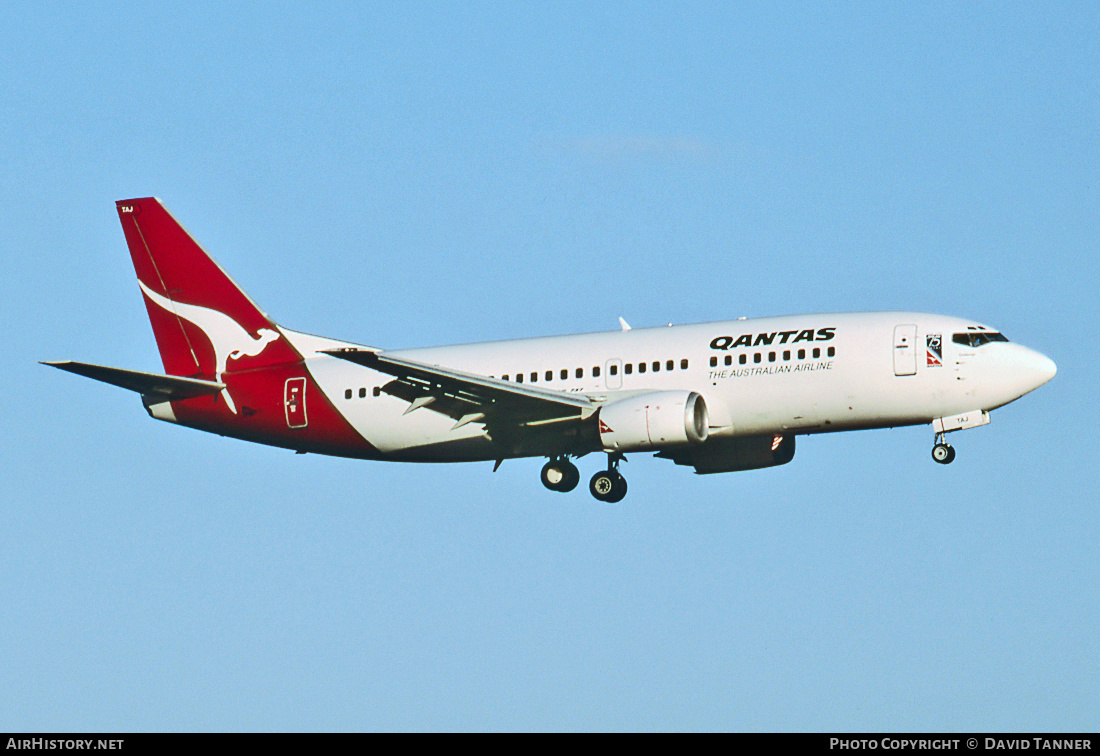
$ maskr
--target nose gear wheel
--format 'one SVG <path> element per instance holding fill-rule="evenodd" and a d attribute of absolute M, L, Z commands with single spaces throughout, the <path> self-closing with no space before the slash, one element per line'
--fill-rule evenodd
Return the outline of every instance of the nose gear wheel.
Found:
<path fill-rule="evenodd" d="M 933 460 L 940 464 L 950 464 L 955 458 L 956 454 L 955 449 L 946 443 L 945 433 L 939 433 L 935 444 L 931 452 Z"/>

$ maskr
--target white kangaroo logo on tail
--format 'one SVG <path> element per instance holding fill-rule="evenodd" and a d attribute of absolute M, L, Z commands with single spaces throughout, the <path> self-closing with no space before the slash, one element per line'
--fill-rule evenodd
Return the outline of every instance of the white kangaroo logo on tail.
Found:
<path fill-rule="evenodd" d="M 213 347 L 216 359 L 215 378 L 221 383 L 229 358 L 238 359 L 245 356 L 257 356 L 266 348 L 267 344 L 280 338 L 279 332 L 266 328 L 259 328 L 257 338 L 253 337 L 233 319 L 223 313 L 209 308 L 178 302 L 156 293 L 139 280 L 139 285 L 145 294 L 160 307 L 190 322 L 204 332 Z M 234 403 L 226 388 L 221 392 L 231 412 L 237 413 Z"/>

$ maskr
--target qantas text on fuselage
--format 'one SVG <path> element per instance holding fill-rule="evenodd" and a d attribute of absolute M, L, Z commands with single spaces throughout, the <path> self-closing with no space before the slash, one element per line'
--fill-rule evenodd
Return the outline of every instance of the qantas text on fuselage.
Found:
<path fill-rule="evenodd" d="M 776 343 L 781 345 L 806 341 L 827 341 L 833 339 L 835 335 L 835 327 L 828 328 L 793 330 L 778 332 L 751 334 L 743 334 L 737 337 L 729 336 L 717 336 L 710 343 L 710 348 L 718 350 L 726 350 L 741 347 L 747 347 L 770 346 Z"/>
<path fill-rule="evenodd" d="M 797 435 L 930 423 L 935 435 L 932 458 L 946 465 L 956 456 L 945 434 L 989 423 L 989 413 L 1048 382 L 1057 371 L 1052 360 L 1010 341 L 997 330 L 964 318 L 913 312 L 839 313 L 735 320 L 680 326 L 617 331 L 414 349 L 385 349 L 295 332 L 273 322 L 179 224 L 156 197 L 119 201 L 116 206 L 165 371 L 163 375 L 64 360 L 47 364 L 138 392 L 152 418 L 296 451 L 377 460 L 416 462 L 493 461 L 495 470 L 504 459 L 545 456 L 541 482 L 552 491 L 575 489 L 581 477 L 573 461 L 592 453 L 606 454 L 607 465 L 592 476 L 589 487 L 596 499 L 615 503 L 627 493 L 618 465 L 627 453 L 646 452 L 704 474 L 764 468 L 791 461 Z"/>

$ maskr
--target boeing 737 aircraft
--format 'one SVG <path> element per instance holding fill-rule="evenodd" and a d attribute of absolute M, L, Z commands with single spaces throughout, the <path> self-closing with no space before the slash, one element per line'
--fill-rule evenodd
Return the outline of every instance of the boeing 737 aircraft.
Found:
<path fill-rule="evenodd" d="M 140 393 L 147 412 L 156 419 L 291 450 L 364 459 L 418 462 L 501 461 L 521 457 L 548 457 L 541 476 L 547 489 L 567 493 L 581 480 L 573 460 L 597 451 L 607 454 L 607 466 L 591 478 L 590 491 L 599 501 L 618 502 L 628 487 L 617 466 L 628 452 L 649 452 L 704 474 L 755 469 L 785 464 L 793 458 L 797 435 L 931 423 L 935 436 L 932 459 L 946 465 L 956 456 L 945 434 L 989 423 L 989 413 L 1048 382 L 1057 370 L 1051 359 L 1007 340 L 1000 332 L 971 320 L 909 312 L 834 313 L 748 319 L 633 330 L 623 320 L 619 331 L 391 351 L 299 333 L 275 324 L 198 244 L 155 197 L 118 201 L 117 208 L 166 374 L 162 375 L 67 361 L 46 364 Z"/>

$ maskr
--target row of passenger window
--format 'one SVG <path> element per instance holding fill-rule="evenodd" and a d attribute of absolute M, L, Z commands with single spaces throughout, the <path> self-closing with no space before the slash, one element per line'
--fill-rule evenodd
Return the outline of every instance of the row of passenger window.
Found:
<path fill-rule="evenodd" d="M 637 373 L 646 373 L 650 368 L 652 372 L 660 372 L 663 364 L 666 371 L 672 371 L 676 369 L 676 360 L 668 360 L 663 363 L 655 359 L 652 363 L 642 362 L 637 363 Z M 555 371 L 547 370 L 542 374 L 545 382 L 552 382 L 555 378 Z M 619 372 L 619 365 L 613 362 L 608 367 L 609 376 L 616 376 Z M 635 369 L 635 363 L 624 363 L 623 368 L 624 374 L 632 374 Z M 533 371 L 528 374 L 528 382 L 534 383 L 539 381 L 539 371 Z M 591 368 L 591 376 L 598 379 L 601 375 L 601 367 L 597 365 Z M 579 367 L 574 370 L 575 379 L 583 379 L 585 375 L 585 369 Z M 569 369 L 561 369 L 558 374 L 561 380 L 569 380 Z M 690 362 L 686 358 L 680 360 L 679 365 L 680 369 L 687 370 Z M 515 382 L 522 383 L 526 381 L 523 373 L 517 373 L 514 377 Z M 500 378 L 505 381 L 512 380 L 511 374 L 505 374 Z"/>
<path fill-rule="evenodd" d="M 752 355 L 752 360 L 755 365 L 764 361 L 763 353 L 757 352 Z M 822 356 L 821 348 L 815 347 L 809 352 L 814 360 Z M 808 349 L 797 349 L 797 360 L 807 359 Z M 742 352 L 738 357 L 738 364 L 745 366 L 748 362 L 748 355 Z M 778 352 L 767 352 L 767 362 L 777 362 Z M 782 361 L 790 361 L 792 357 L 792 350 L 783 350 L 782 355 Z M 724 365 L 730 367 L 733 363 L 733 355 L 726 354 L 723 361 Z M 717 356 L 710 356 L 710 367 L 716 367 L 720 364 Z M 829 346 L 826 351 L 828 357 L 835 357 L 835 347 Z"/>
<path fill-rule="evenodd" d="M 359 398 L 366 398 L 367 394 L 367 389 L 361 386 L 358 390 L 358 394 Z M 345 399 L 353 399 L 353 389 L 349 388 L 345 390 Z M 381 393 L 380 387 L 373 387 L 373 396 L 378 397 Z"/>
<path fill-rule="evenodd" d="M 674 371 L 677 366 L 676 360 L 656 361 L 649 362 L 627 363 L 622 365 L 623 373 L 630 375 L 636 372 L 642 374 L 649 372 Z M 560 381 L 569 381 L 569 369 L 560 369 L 559 371 L 547 370 L 541 374 L 544 382 L 553 382 L 556 375 Z M 526 374 L 522 373 L 514 373 L 514 381 L 518 383 L 530 382 L 535 383 L 539 381 L 541 375 L 537 370 Z M 608 367 L 609 376 L 617 376 L 619 372 L 619 364 L 613 361 Z M 585 368 L 574 368 L 574 378 L 579 379 L 585 378 Z M 598 379 L 601 375 L 601 366 L 592 366 L 590 376 Z M 679 361 L 679 369 L 686 371 L 689 367 L 689 360 L 684 358 Z M 348 388 L 345 392 L 345 399 L 352 399 L 355 394 L 354 389 Z M 358 388 L 358 398 L 366 398 L 367 388 Z M 512 374 L 505 374 L 500 377 L 505 381 L 513 380 Z M 380 387 L 373 387 L 374 397 L 380 396 Z M 716 358 L 711 357 L 711 365 L 716 366 Z M 726 364 L 731 364 L 728 355 Z M 830 357 L 833 351 L 830 347 Z"/>
<path fill-rule="evenodd" d="M 651 364 L 651 372 L 660 372 L 661 368 L 661 361 L 653 361 L 652 363 L 640 362 L 636 364 L 636 369 L 639 374 L 643 374 L 647 372 L 647 364 Z M 635 363 L 625 363 L 623 366 L 624 373 L 628 375 L 633 374 L 635 367 Z M 675 362 L 672 360 L 667 360 L 665 366 L 667 371 L 671 371 L 675 369 Z M 685 358 L 680 360 L 680 369 L 688 369 L 689 361 Z M 608 369 L 612 376 L 617 374 L 617 364 L 612 364 Z"/>

